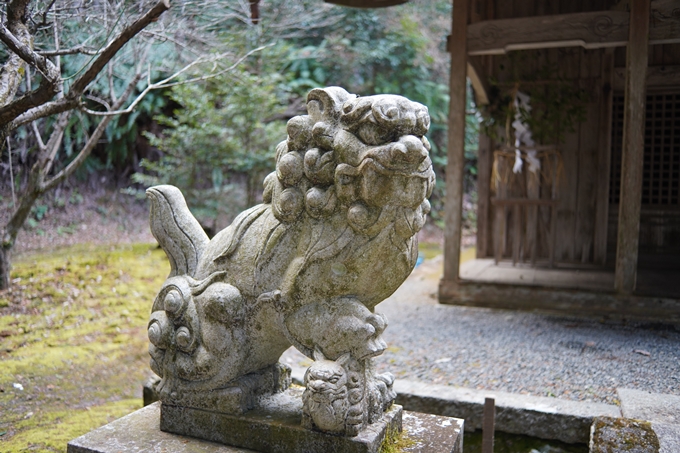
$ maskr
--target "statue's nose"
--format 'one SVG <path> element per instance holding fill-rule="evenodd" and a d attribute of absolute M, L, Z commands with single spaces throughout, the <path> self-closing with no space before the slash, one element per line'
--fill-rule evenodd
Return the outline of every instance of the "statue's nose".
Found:
<path fill-rule="evenodd" d="M 313 380 L 308 383 L 308 386 L 314 391 L 318 392 L 322 391 L 326 389 L 326 384 L 324 381 L 320 380 Z"/>
<path fill-rule="evenodd" d="M 390 161 L 392 165 L 411 165 L 415 166 L 421 163 L 428 155 L 428 153 L 421 139 L 414 136 L 404 136 L 399 139 L 399 141 L 392 146 L 390 154 Z"/>

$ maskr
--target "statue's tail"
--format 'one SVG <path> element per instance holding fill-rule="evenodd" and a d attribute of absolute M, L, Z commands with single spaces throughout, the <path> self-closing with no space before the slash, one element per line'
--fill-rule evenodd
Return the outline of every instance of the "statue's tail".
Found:
<path fill-rule="evenodd" d="M 198 222 L 190 212 L 183 196 L 179 189 L 170 185 L 159 185 L 147 189 L 146 193 L 151 202 L 150 215 L 150 228 L 153 235 L 167 255 L 171 265 L 171 272 L 169 276 L 184 275 L 193 276 L 200 258 L 209 241 L 208 237 Z"/>

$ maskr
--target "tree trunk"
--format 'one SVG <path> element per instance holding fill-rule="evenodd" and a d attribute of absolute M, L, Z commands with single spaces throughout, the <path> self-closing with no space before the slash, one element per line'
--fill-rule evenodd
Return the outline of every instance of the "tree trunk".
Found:
<path fill-rule="evenodd" d="M 21 227 L 30 214 L 31 209 L 35 201 L 40 195 L 37 190 L 33 191 L 27 190 L 25 194 L 20 198 L 20 204 L 1 231 L 0 242 L 0 290 L 8 288 L 10 281 L 10 271 L 11 265 L 10 254 L 15 242 L 18 233 Z"/>
<path fill-rule="evenodd" d="M 11 248 L 5 248 L 4 246 L 0 246 L 0 290 L 4 290 L 9 288 L 10 282 L 10 270 L 11 266 L 9 253 L 10 255 Z"/>

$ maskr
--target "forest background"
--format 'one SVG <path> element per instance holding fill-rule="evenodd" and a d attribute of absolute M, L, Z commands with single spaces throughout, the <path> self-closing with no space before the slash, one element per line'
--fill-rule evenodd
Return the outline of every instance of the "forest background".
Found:
<path fill-rule="evenodd" d="M 337 85 L 359 95 L 396 93 L 427 105 L 433 120 L 428 137 L 432 146 L 432 158 L 439 182 L 431 200 L 433 224 L 443 228 L 444 172 L 446 161 L 449 57 L 444 48 L 450 29 L 451 1 L 414 0 L 398 7 L 379 9 L 354 9 L 329 5 L 319 0 L 263 0 L 259 2 L 233 1 L 175 2 L 164 16 L 161 31 L 150 29 L 136 36 L 85 91 L 84 106 L 69 117 L 50 172 L 57 175 L 77 160 L 98 125 L 98 100 L 114 99 L 142 61 L 148 68 L 145 80 L 139 80 L 128 98 L 137 104 L 113 118 L 87 158 L 81 162 L 71 178 L 64 179 L 55 190 L 46 191 L 34 202 L 23 229 L 40 234 L 51 227 L 43 220 L 103 189 L 121 190 L 130 197 L 119 197 L 124 204 L 140 203 L 148 186 L 164 183 L 176 185 L 184 192 L 191 210 L 210 233 L 226 227 L 237 213 L 259 201 L 264 176 L 274 169 L 274 148 L 284 138 L 287 119 L 305 112 L 305 96 L 311 88 Z M 43 47 L 68 47 L 83 50 L 57 57 L 64 81 L 77 76 L 127 17 L 125 2 L 112 2 L 103 10 L 80 4 L 81 14 L 67 17 L 59 23 L 60 43 L 48 16 L 35 35 Z M 49 116 L 23 125 L 8 135 L 0 157 L 0 221 L 12 211 L 30 180 L 30 170 L 39 158 L 40 135 L 48 135 L 58 119 Z M 470 98 L 466 146 L 466 189 L 469 208 L 474 204 L 478 118 Z M 29 72 L 17 94 L 27 93 L 42 80 L 40 72 Z M 61 235 L 76 233 L 77 225 L 59 225 Z M 466 214 L 467 228 L 475 227 L 472 208 Z M 49 13 L 49 2 L 35 5 Z M 7 58 L 7 48 L 2 48 L 0 56 Z"/>

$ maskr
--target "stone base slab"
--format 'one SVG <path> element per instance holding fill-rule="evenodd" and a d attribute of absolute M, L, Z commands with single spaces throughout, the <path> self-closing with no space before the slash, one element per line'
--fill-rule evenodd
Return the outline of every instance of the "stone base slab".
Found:
<path fill-rule="evenodd" d="M 252 450 L 226 446 L 210 442 L 163 432 L 159 430 L 160 410 L 160 402 L 156 402 L 75 439 L 68 443 L 67 453 L 253 453 Z"/>
<path fill-rule="evenodd" d="M 255 407 L 243 415 L 234 415 L 200 409 L 161 404 L 160 429 L 166 432 L 194 437 L 219 443 L 263 452 L 278 453 L 294 452 L 307 453 L 329 452 L 358 453 L 378 453 L 383 440 L 387 433 L 397 433 L 402 431 L 402 406 L 394 405 L 384 414 L 382 419 L 366 427 L 356 437 L 349 437 L 334 435 L 307 429 L 301 425 L 302 404 L 301 397 L 302 388 L 292 388 L 287 391 L 261 399 Z"/>
<path fill-rule="evenodd" d="M 160 403 L 157 402 L 69 442 L 66 453 L 159 453 L 163 452 L 182 453 L 253 453 L 253 450 L 223 445 L 204 440 L 163 432 L 159 430 L 160 412 Z M 402 451 L 406 453 L 462 453 L 463 439 L 463 420 L 426 414 L 404 411 L 403 418 Z M 315 450 L 314 453 L 345 452 L 338 448 L 325 450 Z M 305 451 L 296 447 L 287 452 L 296 453 Z"/>
<path fill-rule="evenodd" d="M 398 443 L 398 452 L 409 453 L 463 453 L 463 429 L 464 421 L 460 419 L 416 412 L 404 411 L 402 417 L 403 428 L 402 441 Z"/>

